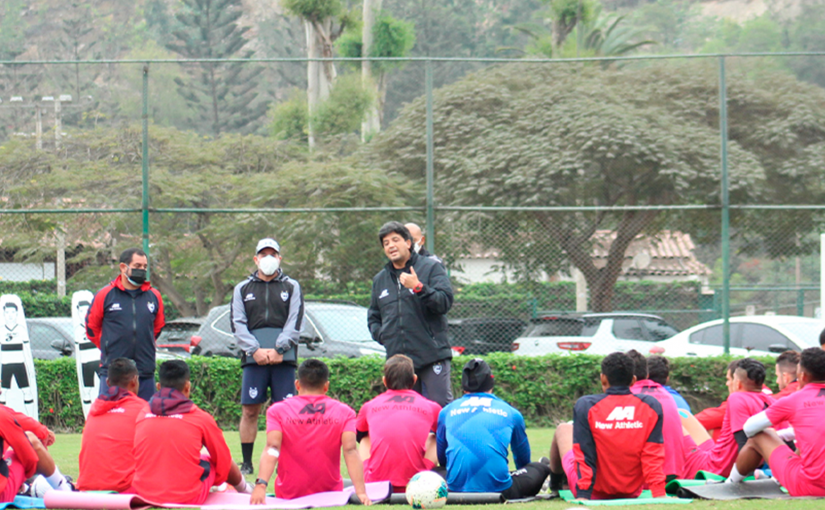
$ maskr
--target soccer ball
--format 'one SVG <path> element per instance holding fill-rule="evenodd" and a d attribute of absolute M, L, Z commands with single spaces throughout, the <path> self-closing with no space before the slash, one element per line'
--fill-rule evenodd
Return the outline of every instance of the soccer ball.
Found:
<path fill-rule="evenodd" d="M 444 507 L 447 501 L 448 490 L 446 481 L 436 473 L 432 471 L 423 471 L 414 475 L 410 480 L 406 488 L 406 497 L 409 504 L 415 509 L 438 509 Z"/>

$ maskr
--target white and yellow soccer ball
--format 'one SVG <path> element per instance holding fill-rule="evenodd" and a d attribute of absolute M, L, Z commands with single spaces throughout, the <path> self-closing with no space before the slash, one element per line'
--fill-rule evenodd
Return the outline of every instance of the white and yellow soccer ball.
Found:
<path fill-rule="evenodd" d="M 448 494 L 448 489 L 446 481 L 439 475 L 432 471 L 421 471 L 413 476 L 410 480 L 406 488 L 406 497 L 409 504 L 415 509 L 439 509 L 446 505 Z"/>

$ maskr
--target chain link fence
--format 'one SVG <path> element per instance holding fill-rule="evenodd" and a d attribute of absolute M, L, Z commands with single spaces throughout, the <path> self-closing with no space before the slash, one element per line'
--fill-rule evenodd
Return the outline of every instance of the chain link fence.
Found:
<path fill-rule="evenodd" d="M 254 271 L 253 248 L 260 237 L 273 236 L 281 243 L 284 272 L 300 281 L 307 303 L 301 355 L 356 356 L 383 352 L 365 328 L 372 278 L 386 262 L 376 234 L 389 219 L 419 224 L 452 280 L 455 302 L 448 316 L 450 340 L 456 352 L 536 354 L 636 348 L 645 352 L 676 333 L 721 317 L 728 302 L 731 316 L 819 316 L 819 233 L 822 229 L 821 178 L 825 156 L 825 96 L 818 88 L 779 76 L 776 67 L 823 57 L 727 58 L 728 115 L 719 104 L 720 58 L 666 61 L 625 59 L 550 63 L 524 61 L 409 61 L 384 92 L 394 106 L 383 113 L 386 131 L 362 146 L 356 128 L 317 137 L 315 149 L 307 151 L 306 102 L 293 92 L 305 86 L 306 61 L 0 64 L 0 139 L 0 291 L 20 295 L 29 317 L 69 317 L 72 291 L 98 289 L 117 276 L 119 252 L 133 246 L 149 248 L 152 284 L 163 292 L 169 324 L 157 343 L 171 354 L 238 355 L 226 307 L 234 286 Z M 232 110 L 236 97 L 208 108 L 198 87 L 175 78 L 197 76 L 217 64 L 266 76 L 269 84 L 244 110 Z M 726 210 L 720 183 L 720 119 L 728 120 L 731 207 Z M 315 127 L 352 122 L 329 113 Z M 725 257 L 730 261 L 728 301 L 724 299 Z M 357 62 L 341 62 L 339 68 L 346 77 Z M 255 122 L 236 122 L 251 107 Z M 427 193 L 427 169 L 433 170 L 432 193 Z M 793 337 L 799 348 L 817 341 Z M 432 91 L 432 116 L 427 116 L 427 94 Z M 148 160 L 143 159 L 144 135 L 148 136 Z M 702 341 L 693 334 L 686 344 Z"/>

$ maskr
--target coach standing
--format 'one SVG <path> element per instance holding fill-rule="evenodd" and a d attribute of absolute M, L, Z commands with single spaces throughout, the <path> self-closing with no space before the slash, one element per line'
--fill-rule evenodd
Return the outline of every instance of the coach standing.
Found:
<path fill-rule="evenodd" d="M 138 396 L 147 402 L 156 391 L 154 376 L 156 365 L 156 339 L 165 325 L 164 308 L 160 292 L 152 287 L 147 279 L 148 260 L 146 254 L 138 248 L 132 248 L 124 251 L 120 256 L 119 263 L 120 275 L 96 294 L 86 316 L 86 336 L 101 352 L 99 376 L 101 396 L 108 391 L 107 380 L 109 361 L 122 357 L 133 360 L 137 366 L 139 374 Z"/>
<path fill-rule="evenodd" d="M 414 388 L 417 392 L 443 406 L 452 401 L 450 374 L 450 361 L 452 353 L 447 336 L 447 323 L 446 314 L 453 304 L 453 295 L 449 279 L 443 266 L 433 258 L 420 256 L 412 250 L 412 238 L 407 228 L 399 222 L 392 221 L 382 226 L 379 232 L 379 239 L 389 262 L 373 279 L 372 293 L 368 316 L 368 322 L 372 338 L 386 348 L 388 358 L 396 354 L 404 354 L 413 360 L 418 379 Z"/>
<path fill-rule="evenodd" d="M 285 275 L 280 267 L 281 259 L 280 246 L 274 239 L 266 238 L 259 241 L 253 259 L 258 269 L 245 280 L 235 286 L 230 307 L 232 329 L 236 339 L 243 352 L 242 360 L 243 374 L 241 403 L 242 407 L 242 416 L 239 428 L 243 461 L 241 467 L 242 474 L 252 474 L 254 470 L 252 463 L 253 450 L 261 407 L 267 400 L 269 389 L 272 402 L 279 402 L 295 394 L 295 373 L 297 362 L 297 347 L 304 314 L 304 302 L 299 283 Z"/>

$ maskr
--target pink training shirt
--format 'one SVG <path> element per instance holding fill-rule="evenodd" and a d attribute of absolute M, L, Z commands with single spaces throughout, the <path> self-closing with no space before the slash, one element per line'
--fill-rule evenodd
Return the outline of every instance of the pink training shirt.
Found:
<path fill-rule="evenodd" d="M 738 391 L 730 394 L 727 400 L 728 404 L 719 437 L 710 453 L 708 465 L 702 469 L 727 477 L 730 473 L 739 451 L 739 447 L 734 435 L 738 432 L 743 430 L 744 424 L 750 417 L 763 411 L 774 403 L 774 398 L 762 392 L 754 392 Z"/>
<path fill-rule="evenodd" d="M 436 431 L 441 407 L 412 390 L 389 390 L 363 405 L 358 415 L 356 427 L 359 432 L 369 434 L 371 445 L 369 461 L 365 463 L 365 478 L 367 482 L 389 480 L 394 487 L 405 487 L 413 475 L 420 471 L 432 469 L 432 463 L 424 460 L 425 444 L 429 433 Z"/>
<path fill-rule="evenodd" d="M 663 467 L 665 476 L 673 475 L 678 478 L 682 478 L 685 461 L 685 454 L 683 444 L 684 435 L 680 416 L 675 401 L 670 393 L 657 383 L 651 380 L 638 381 L 630 388 L 632 393 L 649 395 L 653 397 L 661 404 L 663 413 L 663 435 L 665 454 Z"/>
<path fill-rule="evenodd" d="M 340 471 L 342 435 L 345 431 L 355 433 L 356 414 L 350 407 L 325 395 L 299 395 L 274 404 L 267 411 L 267 432 L 282 431 L 282 440 L 275 486 L 276 497 L 290 499 L 320 492 L 343 490 L 343 482 Z"/>
<path fill-rule="evenodd" d="M 774 424 L 779 424 L 786 421 L 793 427 L 796 439 L 796 445 L 799 450 L 805 476 L 818 485 L 825 485 L 825 440 L 822 434 L 822 427 L 825 422 L 825 384 L 807 384 L 801 389 L 777 401 L 766 410 L 767 418 Z"/>

